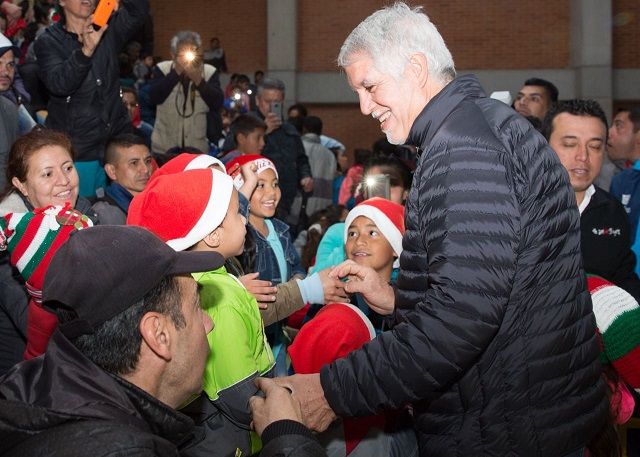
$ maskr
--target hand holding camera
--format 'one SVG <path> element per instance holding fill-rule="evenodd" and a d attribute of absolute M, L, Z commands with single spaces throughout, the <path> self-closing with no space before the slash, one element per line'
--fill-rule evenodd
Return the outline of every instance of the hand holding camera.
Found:
<path fill-rule="evenodd" d="M 95 30 L 94 25 L 94 14 L 85 19 L 85 20 L 78 38 L 82 45 L 82 52 L 86 57 L 91 57 L 95 51 L 101 39 L 108 27 L 108 25 L 102 26 L 99 30 Z"/>
<path fill-rule="evenodd" d="M 194 50 L 188 50 L 186 51 L 180 52 L 174 60 L 174 67 L 177 74 L 181 76 L 183 75 L 192 81 L 197 85 L 201 82 L 203 78 L 202 74 L 203 62 L 200 56 Z"/>
<path fill-rule="evenodd" d="M 270 105 L 270 111 L 265 118 L 265 122 L 267 125 L 267 129 L 265 133 L 268 135 L 275 130 L 281 127 L 283 123 L 282 116 L 282 103 L 278 102 L 272 102 Z"/>

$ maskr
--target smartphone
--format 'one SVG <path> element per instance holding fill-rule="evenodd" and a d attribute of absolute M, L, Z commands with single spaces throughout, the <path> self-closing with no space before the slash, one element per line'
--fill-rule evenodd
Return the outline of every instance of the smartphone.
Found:
<path fill-rule="evenodd" d="M 364 199 L 367 199 L 375 197 L 380 197 L 389 200 L 390 198 L 390 178 L 386 175 L 368 175 L 363 178 Z"/>
<path fill-rule="evenodd" d="M 111 14 L 116 6 L 117 0 L 100 0 L 94 12 L 93 25 L 100 27 L 104 27 L 107 23 Z"/>
<path fill-rule="evenodd" d="M 270 112 L 275 114 L 280 118 L 284 117 L 283 116 L 282 103 L 278 102 L 272 102 L 270 105 Z"/>

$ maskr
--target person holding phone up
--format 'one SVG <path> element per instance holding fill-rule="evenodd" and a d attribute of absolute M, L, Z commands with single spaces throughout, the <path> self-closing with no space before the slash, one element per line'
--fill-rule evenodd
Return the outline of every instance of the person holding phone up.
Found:
<path fill-rule="evenodd" d="M 209 143 L 217 144 L 222 132 L 222 120 L 219 112 L 224 100 L 223 92 L 220 86 L 218 70 L 211 65 L 203 63 L 202 43 L 200 35 L 196 32 L 185 30 L 177 33 L 171 40 L 171 50 L 172 60 L 161 62 L 157 65 L 150 91 L 151 103 L 157 106 L 156 121 L 151 139 L 153 152 L 161 154 L 174 147 L 193 147 L 205 153 L 209 153 Z"/>
<path fill-rule="evenodd" d="M 108 25 L 94 28 L 94 3 L 81 0 L 57 0 L 57 7 L 62 16 L 60 21 L 47 28 L 34 45 L 39 67 L 39 75 L 51 96 L 48 106 L 47 126 L 70 134 L 77 154 L 75 164 L 80 176 L 80 196 L 94 196 L 96 189 L 106 186 L 106 177 L 102 165 L 107 141 L 114 136 L 125 133 L 132 133 L 133 129 L 120 95 L 117 54 L 144 22 L 150 8 L 149 0 L 122 0 L 118 11 L 112 15 Z"/>
<path fill-rule="evenodd" d="M 283 105 L 285 93 L 285 87 L 282 80 L 264 77 L 257 88 L 256 100 L 257 110 L 254 114 L 263 119 L 267 126 L 265 134 L 265 145 L 261 153 L 274 163 L 279 173 L 279 185 L 282 195 L 277 211 L 276 217 L 291 224 L 292 220 L 288 220 L 294 198 L 299 187 L 305 192 L 311 192 L 313 188 L 313 181 L 309 161 L 299 134 L 293 125 L 283 120 Z M 236 149 L 234 134 L 228 134 L 222 149 L 226 152 Z"/>

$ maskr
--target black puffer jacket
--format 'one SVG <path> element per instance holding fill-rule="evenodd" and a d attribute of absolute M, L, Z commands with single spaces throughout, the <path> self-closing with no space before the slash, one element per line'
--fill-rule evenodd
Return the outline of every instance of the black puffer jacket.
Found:
<path fill-rule="evenodd" d="M 406 208 L 404 245 L 396 293 L 396 325 L 366 346 L 322 370 L 321 382 L 330 404 L 339 415 L 364 415 L 413 401 L 422 456 L 562 456 L 583 446 L 602 425 L 608 411 L 602 378 L 596 329 L 585 274 L 581 268 L 579 214 L 566 172 L 541 135 L 505 104 L 486 98 L 476 78 L 467 75 L 451 82 L 429 102 L 414 123 L 408 141 L 422 150 Z"/>
<path fill-rule="evenodd" d="M 106 142 L 115 135 L 133 132 L 133 127 L 120 97 L 118 53 L 143 23 L 149 11 L 149 0 L 124 0 L 120 9 L 111 20 L 108 27 L 92 57 L 87 57 L 81 52 L 82 45 L 75 34 L 67 32 L 64 28 L 64 19 L 47 29 L 36 41 L 34 46 L 40 71 L 39 75 L 51 96 L 48 106 L 47 126 L 64 131 L 71 135 L 76 152 L 76 161 L 103 160 Z"/>

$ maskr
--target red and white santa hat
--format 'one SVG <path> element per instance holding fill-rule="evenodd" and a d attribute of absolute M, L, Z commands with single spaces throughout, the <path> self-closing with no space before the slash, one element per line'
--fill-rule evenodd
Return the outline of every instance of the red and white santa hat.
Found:
<path fill-rule="evenodd" d="M 325 306 L 307 323 L 298 332 L 288 351 L 295 372 L 301 374 L 319 373 L 322 366 L 345 356 L 349 353 L 360 348 L 376 336 L 373 325 L 364 313 L 356 306 L 344 303 L 333 303 Z"/>
<path fill-rule="evenodd" d="M 220 225 L 226 216 L 233 190 L 233 183 L 231 178 L 219 170 L 207 168 L 160 176 L 149 182 L 143 191 L 134 197 L 130 205 L 126 225 L 134 225 L 146 228 L 155 234 L 176 251 L 183 251 L 202 240 Z"/>
<path fill-rule="evenodd" d="M 155 171 L 150 178 L 149 183 L 158 177 L 163 175 L 179 173 L 185 171 L 197 169 L 206 169 L 213 165 L 218 165 L 221 170 L 225 170 L 225 165 L 218 159 L 209 155 L 205 154 L 182 153 L 169 161 Z"/>
<path fill-rule="evenodd" d="M 395 203 L 380 197 L 375 197 L 366 200 L 358 204 L 349 212 L 345 221 L 345 231 L 344 238 L 346 243 L 348 235 L 349 227 L 356 218 L 362 216 L 369 218 L 378 228 L 390 244 L 397 256 L 392 267 L 399 268 L 399 259 L 403 249 L 402 244 L 402 239 L 405 231 L 404 218 L 404 206 Z"/>
<path fill-rule="evenodd" d="M 255 154 L 248 154 L 239 156 L 230 161 L 226 166 L 227 174 L 233 178 L 234 186 L 238 189 L 245 183 L 241 171 L 241 167 L 247 163 L 254 162 L 257 167 L 257 174 L 258 174 L 267 169 L 272 169 L 278 179 L 278 172 L 273 162 L 264 156 Z"/>

